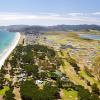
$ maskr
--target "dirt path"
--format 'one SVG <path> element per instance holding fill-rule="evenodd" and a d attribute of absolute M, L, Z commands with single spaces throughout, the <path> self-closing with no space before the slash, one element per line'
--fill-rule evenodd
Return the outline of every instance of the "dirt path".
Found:
<path fill-rule="evenodd" d="M 14 87 L 13 93 L 15 94 L 15 100 L 22 100 L 21 97 L 20 92 L 20 88 L 18 88 Z"/>

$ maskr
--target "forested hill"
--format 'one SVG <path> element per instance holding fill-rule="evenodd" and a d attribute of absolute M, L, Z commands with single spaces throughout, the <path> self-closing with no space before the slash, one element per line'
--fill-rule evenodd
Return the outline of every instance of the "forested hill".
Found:
<path fill-rule="evenodd" d="M 70 30 L 75 31 L 84 30 L 88 31 L 90 29 L 95 30 L 99 30 L 100 32 L 100 26 L 98 25 L 63 25 L 49 26 L 39 26 L 31 25 L 33 26 L 25 25 L 11 25 L 9 26 L 1 26 L 0 28 L 2 29 L 6 29 L 10 31 L 14 31 L 25 32 L 38 32 L 51 31 L 72 31 Z"/>

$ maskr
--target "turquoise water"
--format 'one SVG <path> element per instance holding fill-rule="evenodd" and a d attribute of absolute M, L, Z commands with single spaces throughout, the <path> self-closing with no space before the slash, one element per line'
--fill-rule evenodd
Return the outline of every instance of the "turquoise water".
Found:
<path fill-rule="evenodd" d="M 80 34 L 81 39 L 82 38 L 89 39 L 97 40 L 100 40 L 100 35 L 87 34 Z"/>
<path fill-rule="evenodd" d="M 17 34 L 13 32 L 3 31 L 0 30 L 0 54 L 7 48 L 10 46 L 16 35 Z"/>

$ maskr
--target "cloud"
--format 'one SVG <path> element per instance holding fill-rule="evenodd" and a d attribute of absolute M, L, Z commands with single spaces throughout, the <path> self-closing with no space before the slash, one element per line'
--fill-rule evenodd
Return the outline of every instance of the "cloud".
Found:
<path fill-rule="evenodd" d="M 85 14 L 83 13 L 69 13 L 67 14 L 74 17 L 79 16 L 83 16 Z"/>
<path fill-rule="evenodd" d="M 93 13 L 91 14 L 93 15 L 100 15 L 100 12 L 95 12 Z"/>
<path fill-rule="evenodd" d="M 100 18 L 98 18 L 97 19 L 96 14 L 100 14 L 96 12 L 94 12 L 95 16 L 96 17 L 92 16 L 89 16 L 94 14 L 92 13 L 87 14 L 81 13 L 68 13 L 64 15 L 64 14 L 48 13 L 36 14 L 32 14 L 26 13 L 28 14 L 20 13 L 0 13 L 0 25 L 8 25 L 17 24 L 21 24 L 36 25 L 50 25 L 65 24 L 99 24 L 100 26 Z"/>

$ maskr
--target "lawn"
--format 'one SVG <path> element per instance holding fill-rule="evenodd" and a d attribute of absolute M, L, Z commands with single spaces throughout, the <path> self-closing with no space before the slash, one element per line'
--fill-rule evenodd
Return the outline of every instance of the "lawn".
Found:
<path fill-rule="evenodd" d="M 4 88 L 0 90 L 0 95 L 3 96 L 5 95 L 5 92 L 9 90 L 9 87 L 8 86 L 4 86 Z"/>
<path fill-rule="evenodd" d="M 62 91 L 63 93 L 62 100 L 78 100 L 78 92 L 74 90 L 68 90 L 70 91 L 63 89 Z"/>

